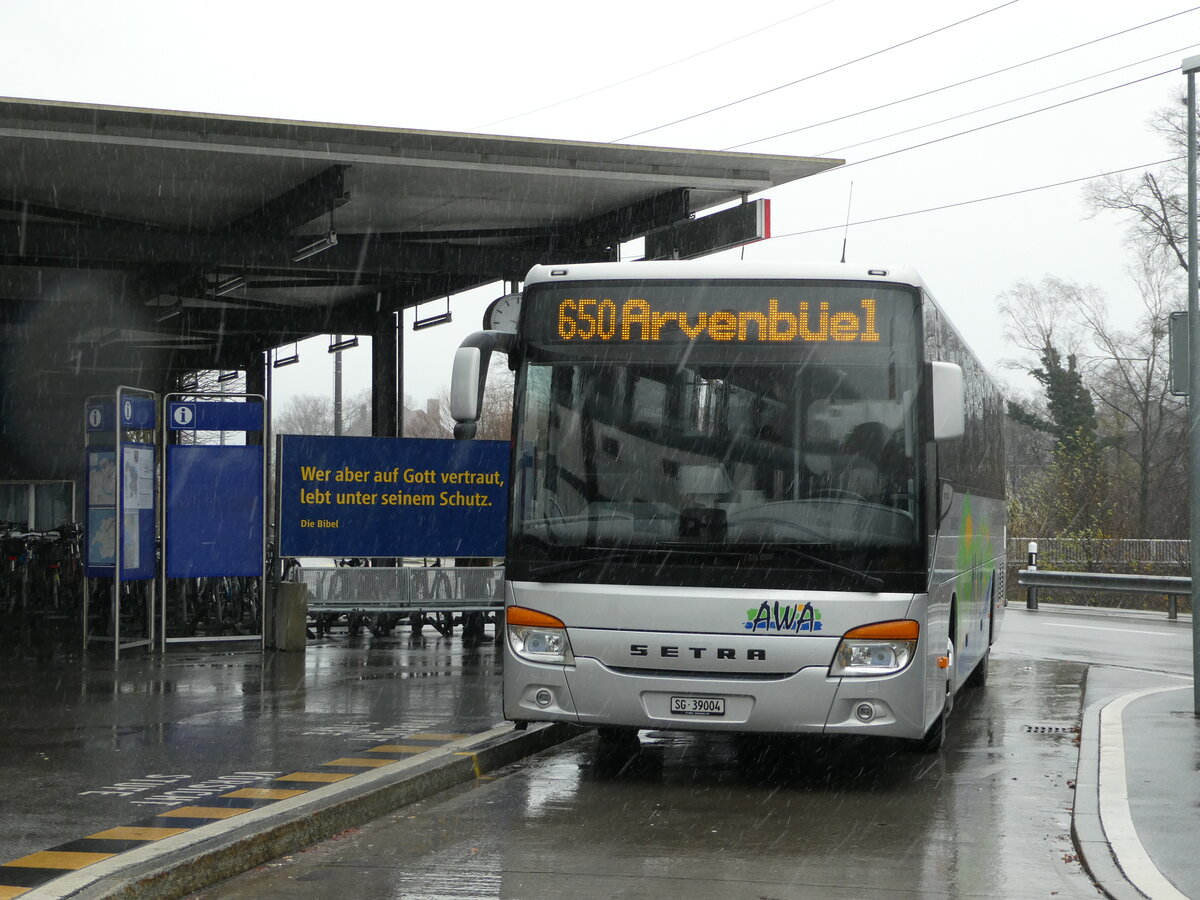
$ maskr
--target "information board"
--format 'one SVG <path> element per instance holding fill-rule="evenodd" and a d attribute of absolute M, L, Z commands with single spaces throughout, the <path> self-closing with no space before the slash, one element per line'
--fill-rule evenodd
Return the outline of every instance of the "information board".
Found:
<path fill-rule="evenodd" d="M 166 452 L 167 477 L 166 556 L 166 576 L 173 577 L 261 576 L 263 564 L 263 447 L 257 446 L 169 445 Z"/>
<path fill-rule="evenodd" d="M 279 461 L 280 551 L 282 556 L 355 557 L 422 557 L 445 556 L 496 557 L 504 554 L 508 472 L 508 442 L 386 438 L 330 437 L 288 435 L 281 438 Z"/>
<path fill-rule="evenodd" d="M 120 503 L 116 495 L 117 452 L 113 446 L 89 446 L 87 453 L 86 493 L 87 503 L 85 573 L 89 577 L 114 577 L 118 533 L 121 537 L 122 579 L 131 580 L 153 578 L 156 570 L 155 547 L 155 445 L 126 442 L 121 444 L 122 485 Z M 119 528 L 117 519 L 118 515 L 123 516 Z"/>

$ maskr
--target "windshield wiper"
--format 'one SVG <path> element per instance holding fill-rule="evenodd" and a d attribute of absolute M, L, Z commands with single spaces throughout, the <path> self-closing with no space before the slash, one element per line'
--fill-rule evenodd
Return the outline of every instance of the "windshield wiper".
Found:
<path fill-rule="evenodd" d="M 595 551 L 591 555 L 530 567 L 529 574 L 534 577 L 553 574 L 570 570 L 574 568 L 621 561 L 625 561 L 677 554 L 696 553 L 692 551 L 655 547 L 641 547 L 637 548 L 587 548 Z"/>
<path fill-rule="evenodd" d="M 585 548 L 594 552 L 586 556 L 531 566 L 528 573 L 533 577 L 547 576 L 581 567 L 587 567 L 611 563 L 657 559 L 665 563 L 668 556 L 682 557 L 702 555 L 709 561 L 724 557 L 745 558 L 750 550 L 733 546 L 677 547 L 661 547 Z M 758 551 L 784 552 L 797 558 L 822 565 L 833 571 L 847 575 L 870 587 L 881 588 L 885 583 L 881 578 L 808 552 L 791 545 L 766 545 Z"/>
<path fill-rule="evenodd" d="M 842 565 L 826 558 L 805 551 L 791 545 L 769 545 L 770 549 L 788 553 L 798 558 L 823 565 L 831 570 L 854 577 L 863 583 L 873 587 L 880 588 L 886 583 L 880 578 L 863 571 Z"/>

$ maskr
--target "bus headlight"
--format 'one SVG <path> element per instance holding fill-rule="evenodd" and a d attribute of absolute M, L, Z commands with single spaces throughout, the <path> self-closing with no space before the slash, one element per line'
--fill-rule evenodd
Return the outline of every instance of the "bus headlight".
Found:
<path fill-rule="evenodd" d="M 520 607 L 509 607 L 506 611 L 506 626 L 509 645 L 515 656 L 531 662 L 560 665 L 574 665 L 574 659 L 564 623 L 557 618 L 541 612 Z"/>
<path fill-rule="evenodd" d="M 859 627 L 846 632 L 838 646 L 828 672 L 832 677 L 851 676 L 877 676 L 895 674 L 908 666 L 915 654 L 919 633 L 919 623 L 913 620 L 897 620 Z"/>

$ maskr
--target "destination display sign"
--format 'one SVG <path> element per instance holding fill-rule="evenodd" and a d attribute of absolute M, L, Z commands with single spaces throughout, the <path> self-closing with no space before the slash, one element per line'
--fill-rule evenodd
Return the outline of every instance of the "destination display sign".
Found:
<path fill-rule="evenodd" d="M 804 285 L 699 283 L 695 286 L 646 282 L 628 285 L 597 282 L 535 293 L 526 322 L 533 326 L 533 338 L 550 344 L 596 345 L 642 345 L 694 343 L 773 345 L 886 344 L 895 338 L 896 319 L 907 332 L 914 300 L 909 292 L 872 285 Z"/>
<path fill-rule="evenodd" d="M 599 340 L 655 342 L 671 338 L 670 331 L 677 331 L 689 340 L 704 338 L 716 341 L 759 342 L 877 342 L 881 339 L 876 327 L 876 301 L 872 298 L 861 298 L 858 310 L 833 310 L 829 302 L 812 303 L 800 301 L 794 311 L 781 307 L 778 298 L 768 298 L 765 310 L 689 310 L 656 308 L 649 299 L 631 298 L 620 302 L 610 299 L 580 298 L 562 298 L 557 309 L 558 337 L 565 342 Z"/>

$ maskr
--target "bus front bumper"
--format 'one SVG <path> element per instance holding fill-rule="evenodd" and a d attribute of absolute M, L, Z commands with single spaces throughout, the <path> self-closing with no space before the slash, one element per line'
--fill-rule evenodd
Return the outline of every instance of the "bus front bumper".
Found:
<path fill-rule="evenodd" d="M 809 666 L 791 675 L 770 680 L 676 677 L 609 668 L 593 658 L 577 657 L 573 666 L 562 667 L 527 663 L 506 652 L 505 664 L 504 715 L 512 721 L 560 721 L 587 726 L 770 733 L 865 734 L 911 738 L 921 737 L 925 730 L 923 677 L 917 664 L 895 675 L 878 678 L 829 678 L 827 666 Z M 688 699 L 720 701 L 716 703 L 689 703 Z M 673 711 L 684 706 L 688 712 Z"/>

